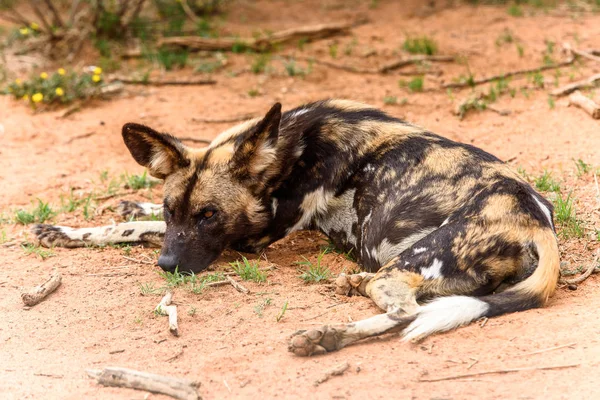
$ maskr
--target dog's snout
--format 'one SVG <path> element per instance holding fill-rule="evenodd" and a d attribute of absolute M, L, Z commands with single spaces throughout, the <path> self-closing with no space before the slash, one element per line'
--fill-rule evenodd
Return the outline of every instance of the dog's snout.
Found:
<path fill-rule="evenodd" d="M 161 254 L 158 260 L 158 263 L 159 267 L 165 271 L 167 271 L 171 272 L 175 270 L 179 264 L 179 261 L 176 256 L 170 255 Z"/>

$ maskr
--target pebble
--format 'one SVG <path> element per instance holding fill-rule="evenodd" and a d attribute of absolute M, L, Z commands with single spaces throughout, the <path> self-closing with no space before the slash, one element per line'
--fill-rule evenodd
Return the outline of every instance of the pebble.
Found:
<path fill-rule="evenodd" d="M 569 290 L 572 290 L 573 291 L 578 289 L 578 286 L 575 284 L 571 284 L 567 286 Z"/>

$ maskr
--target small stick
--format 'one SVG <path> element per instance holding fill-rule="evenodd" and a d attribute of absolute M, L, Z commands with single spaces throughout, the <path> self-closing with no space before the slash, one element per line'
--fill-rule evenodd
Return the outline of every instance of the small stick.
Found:
<path fill-rule="evenodd" d="M 471 369 L 473 366 L 479 362 L 479 359 L 473 359 L 472 357 L 472 360 L 474 360 L 467 368 L 467 370 Z"/>
<path fill-rule="evenodd" d="M 195 122 L 204 123 L 229 123 L 243 121 L 251 119 L 256 117 L 256 115 L 251 113 L 243 114 L 236 116 L 221 118 L 211 119 L 213 118 L 203 118 L 191 117 L 191 121 Z"/>
<path fill-rule="evenodd" d="M 168 290 L 167 292 L 155 309 L 156 312 L 161 315 L 167 315 L 169 318 L 169 331 L 175 336 L 179 336 L 178 330 L 177 315 L 177 309 L 175 305 L 170 305 L 172 300 L 173 292 Z"/>
<path fill-rule="evenodd" d="M 582 57 L 587 58 L 594 61 L 600 62 L 600 57 L 598 57 L 592 53 L 590 52 L 585 51 L 576 49 L 571 49 L 572 52 L 577 55 Z"/>
<path fill-rule="evenodd" d="M 141 85 L 158 86 L 182 86 L 205 85 L 210 85 L 218 83 L 212 79 L 204 79 L 166 80 L 140 79 L 138 78 L 119 76 L 115 77 L 111 83 L 116 81 L 120 82 L 124 84 Z"/>
<path fill-rule="evenodd" d="M 567 347 L 571 347 L 576 345 L 578 343 L 574 342 L 573 343 L 569 343 L 567 344 L 549 348 L 539 350 L 531 352 L 518 355 L 514 356 L 517 357 L 522 357 L 534 355 L 546 352 L 564 348 Z"/>
<path fill-rule="evenodd" d="M 35 305 L 44 300 L 48 295 L 54 291 L 60 286 L 61 282 L 61 277 L 60 273 L 56 272 L 45 282 L 41 285 L 37 286 L 30 291 L 25 293 L 21 293 L 21 298 L 25 305 L 30 307 Z"/>
<path fill-rule="evenodd" d="M 560 278 L 558 283 L 570 285 L 578 284 L 584 281 L 596 270 L 598 261 L 600 257 L 599 255 L 597 255 L 586 271 L 584 273 L 577 277 L 572 279 L 564 279 Z"/>
<path fill-rule="evenodd" d="M 197 24 L 199 20 L 199 18 L 195 15 L 193 11 L 190 7 L 187 0 L 181 0 L 180 3 L 184 11 L 190 20 L 195 24 Z"/>
<path fill-rule="evenodd" d="M 347 361 L 335 367 L 328 371 L 322 376 L 316 380 L 315 379 L 314 386 L 316 387 L 330 379 L 331 377 L 336 376 L 342 375 L 350 366 L 348 362 Z"/>
<path fill-rule="evenodd" d="M 438 378 L 420 378 L 418 382 L 434 382 L 459 379 L 477 376 L 495 374 L 501 374 L 518 372 L 522 371 L 543 370 L 548 370 L 570 368 L 576 367 L 580 366 L 579 362 L 578 364 L 571 364 L 551 366 L 535 367 L 531 367 L 515 368 L 485 371 L 463 374 L 456 375 Z"/>
<path fill-rule="evenodd" d="M 177 359 L 181 356 L 182 356 L 184 352 L 184 348 L 182 347 L 181 347 L 179 352 L 173 356 L 164 361 L 169 362 L 171 362 Z"/>
<path fill-rule="evenodd" d="M 593 87 L 596 82 L 600 81 L 600 73 L 599 73 L 582 80 L 565 85 L 554 90 L 551 93 L 552 96 L 561 96 L 569 94 L 579 89 L 588 88 Z"/>
<path fill-rule="evenodd" d="M 574 105 L 582 109 L 587 113 L 594 119 L 600 119 L 600 105 L 599 105 L 591 99 L 582 94 L 580 91 L 576 91 L 569 96 L 569 105 Z"/>
<path fill-rule="evenodd" d="M 78 140 L 90 137 L 96 134 L 96 131 L 92 131 L 79 135 L 75 136 L 63 143 L 65 144 L 69 144 L 76 140 Z"/>
<path fill-rule="evenodd" d="M 572 57 L 566 61 L 557 64 L 547 65 L 539 67 L 512 71 L 502 74 L 495 75 L 483 78 L 473 80 L 469 82 L 456 82 L 448 83 L 441 86 L 445 89 L 450 88 L 461 88 L 479 85 L 497 80 L 515 76 L 519 76 L 551 69 L 554 69 L 570 65 L 574 62 L 575 58 Z"/>
<path fill-rule="evenodd" d="M 448 62 L 453 61 L 456 57 L 443 55 L 433 56 L 422 55 L 420 56 L 415 56 L 395 61 L 376 68 L 365 68 L 343 65 L 338 64 L 310 57 L 300 57 L 286 56 L 297 60 L 324 66 L 353 73 L 364 74 L 384 74 L 397 69 L 410 65 L 419 63 L 424 61 L 437 62 Z M 416 75 L 419 73 L 415 73 L 411 75 Z"/>
<path fill-rule="evenodd" d="M 118 367 L 107 367 L 102 370 L 86 370 L 87 374 L 92 378 L 96 379 L 98 383 L 105 386 L 122 387 L 148 391 L 154 393 L 163 394 L 176 399 L 185 400 L 200 400 L 201 398 L 197 391 L 198 383 L 185 379 L 175 378 Z"/>
<path fill-rule="evenodd" d="M 143 260 L 133 258 L 125 256 L 122 257 L 125 258 L 127 260 L 138 263 L 143 264 L 151 265 L 155 265 L 156 263 L 154 262 Z"/>
<path fill-rule="evenodd" d="M 244 294 L 249 294 L 250 292 L 249 290 L 229 276 L 225 276 L 225 277 L 234 288 L 238 291 Z"/>

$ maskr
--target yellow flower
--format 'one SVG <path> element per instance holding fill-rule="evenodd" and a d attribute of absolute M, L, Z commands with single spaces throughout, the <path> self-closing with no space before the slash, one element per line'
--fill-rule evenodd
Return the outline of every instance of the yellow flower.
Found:
<path fill-rule="evenodd" d="M 55 90 L 56 95 L 59 96 L 59 97 L 64 95 L 64 90 L 62 88 L 58 87 Z"/>
<path fill-rule="evenodd" d="M 40 29 L 39 28 L 39 25 L 37 23 L 33 22 L 31 22 L 30 25 L 31 29 L 36 30 Z"/>
<path fill-rule="evenodd" d="M 39 93 L 35 93 L 31 98 L 34 103 L 38 103 L 42 101 L 44 97 L 43 94 L 38 92 Z"/>
<path fill-rule="evenodd" d="M 26 94 L 21 98 L 25 101 L 29 101 L 29 95 Z"/>
<path fill-rule="evenodd" d="M 29 29 L 26 27 L 22 28 L 20 28 L 19 31 L 21 35 L 25 36 L 29 34 Z"/>
<path fill-rule="evenodd" d="M 40 76 L 42 79 L 46 79 L 48 78 L 48 74 L 46 72 L 42 72 L 40 75 Z"/>
<path fill-rule="evenodd" d="M 95 67 L 93 71 L 93 72 L 95 75 L 99 75 L 103 73 L 102 68 L 98 67 Z"/>
<path fill-rule="evenodd" d="M 15 82 L 17 85 L 21 85 L 22 82 L 21 79 L 16 79 Z"/>
<path fill-rule="evenodd" d="M 59 75 L 65 76 L 64 75 L 66 74 L 66 70 L 63 68 L 59 68 L 57 71 Z"/>
<path fill-rule="evenodd" d="M 93 82 L 97 82 L 96 83 L 100 81 L 102 79 L 100 75 L 95 74 L 95 75 L 92 76 L 92 77 Z"/>

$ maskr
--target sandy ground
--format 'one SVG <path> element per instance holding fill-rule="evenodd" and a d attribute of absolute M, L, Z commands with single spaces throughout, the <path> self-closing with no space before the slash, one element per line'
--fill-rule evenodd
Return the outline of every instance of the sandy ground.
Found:
<path fill-rule="evenodd" d="M 367 299 L 338 297 L 325 285 L 305 285 L 298 277 L 296 262 L 303 256 L 315 260 L 325 239 L 317 233 L 301 232 L 274 244 L 265 253 L 274 266 L 265 284 L 244 283 L 253 292 L 246 296 L 227 286 L 208 289 L 198 295 L 182 288 L 174 293 L 180 316 L 180 338 L 169 335 L 166 318 L 153 315 L 159 295 L 141 295 L 140 284 L 164 285 L 158 267 L 146 261 L 156 259 L 156 250 L 140 248 L 52 249 L 53 256 L 43 260 L 35 254 L 26 254 L 19 244 L 30 239 L 29 228 L 3 220 L 0 230 L 6 237 L 0 249 L 0 399 L 167 399 L 132 390 L 100 387 L 87 377 L 85 369 L 119 366 L 199 380 L 203 398 L 264 398 L 563 399 L 592 399 L 598 394 L 600 359 L 600 280 L 594 275 L 573 292 L 561 286 L 548 307 L 500 317 L 427 339 L 419 344 L 403 344 L 396 334 L 369 340 L 323 357 L 299 358 L 286 351 L 288 336 L 298 329 L 369 317 L 380 311 Z M 547 92 L 555 86 L 555 70 L 545 72 L 546 88 L 503 96 L 494 106 L 513 111 L 508 117 L 489 111 L 471 114 L 461 121 L 450 112 L 470 90 L 440 91 L 438 86 L 468 72 L 466 63 L 432 64 L 425 75 L 425 92 L 415 94 L 399 86 L 400 72 L 383 75 L 354 74 L 316 65 L 306 77 L 287 77 L 282 60 L 274 56 L 269 74 L 230 74 L 246 68 L 254 55 L 231 55 L 226 71 L 214 74 L 217 85 L 179 88 L 130 87 L 120 99 L 96 103 L 65 119 L 59 119 L 60 111 L 36 113 L 7 97 L 0 97 L 0 122 L 4 129 L 0 151 L 0 205 L 3 217 L 10 218 L 18 208 L 28 208 L 37 197 L 60 209 L 60 196 L 67 196 L 72 187 L 76 196 L 105 192 L 108 184 L 99 177 L 106 170 L 109 180 L 126 173 L 142 173 L 121 142 L 120 128 L 124 122 L 140 122 L 180 136 L 212 138 L 231 124 L 195 123 L 193 117 L 216 118 L 265 112 L 274 101 L 282 101 L 285 108 L 322 98 L 339 97 L 365 101 L 450 138 L 477 145 L 535 176 L 548 169 L 561 183 L 564 194 L 572 191 L 578 216 L 586 226 L 584 239 L 559 239 L 565 268 L 588 267 L 598 247 L 599 207 L 593 173 L 577 175 L 573 159 L 600 166 L 600 124 L 559 98 L 551 109 Z M 441 54 L 462 54 L 475 77 L 542 65 L 545 40 L 556 42 L 554 57 L 561 60 L 560 44 L 566 41 L 581 48 L 599 47 L 600 18 L 598 14 L 527 9 L 525 18 L 508 16 L 505 8 L 460 6 L 431 8 L 384 0 L 369 8 L 370 1 L 243 2 L 229 10 L 221 31 L 251 34 L 257 24 L 272 30 L 319 22 L 340 21 L 366 16 L 371 22 L 353 30 L 353 35 L 307 45 L 303 52 L 292 46 L 281 53 L 315 57 L 344 65 L 374 66 L 400 57 L 405 34 L 426 34 L 436 39 Z M 28 310 L 22 307 L 20 292 L 45 280 L 55 268 L 63 274 L 63 285 L 46 301 Z M 107 224 L 120 218 L 109 210 L 87 222 L 81 209 L 54 217 L 53 223 L 76 226 Z M 571 364 L 571 368 L 523 371 L 433 382 L 419 380 L 486 371 Z M 600 64 L 588 61 L 561 69 L 560 85 L 600 72 Z M 113 205 L 120 199 L 161 201 L 161 187 L 140 191 L 101 201 L 97 206 Z M 335 273 L 356 267 L 339 254 L 328 254 L 323 260 Z M 312 383 L 329 369 L 346 361 L 351 369 L 316 387 Z M 524 57 L 519 57 L 515 43 L 494 44 L 507 28 L 524 48 Z M 214 268 L 223 269 L 239 255 L 227 252 Z M 527 77 L 511 81 L 511 87 L 532 86 Z M 290 306 L 281 322 L 275 320 L 286 300 Z M 340 51 L 336 60 L 330 57 L 329 46 L 337 44 Z M 384 105 L 384 96 L 397 96 L 398 105 Z M 259 316 L 255 308 L 267 299 L 272 299 Z M 190 76 L 192 68 L 169 75 Z M 136 69 L 136 61 L 124 67 Z M 254 88 L 259 96 L 247 94 Z"/>

